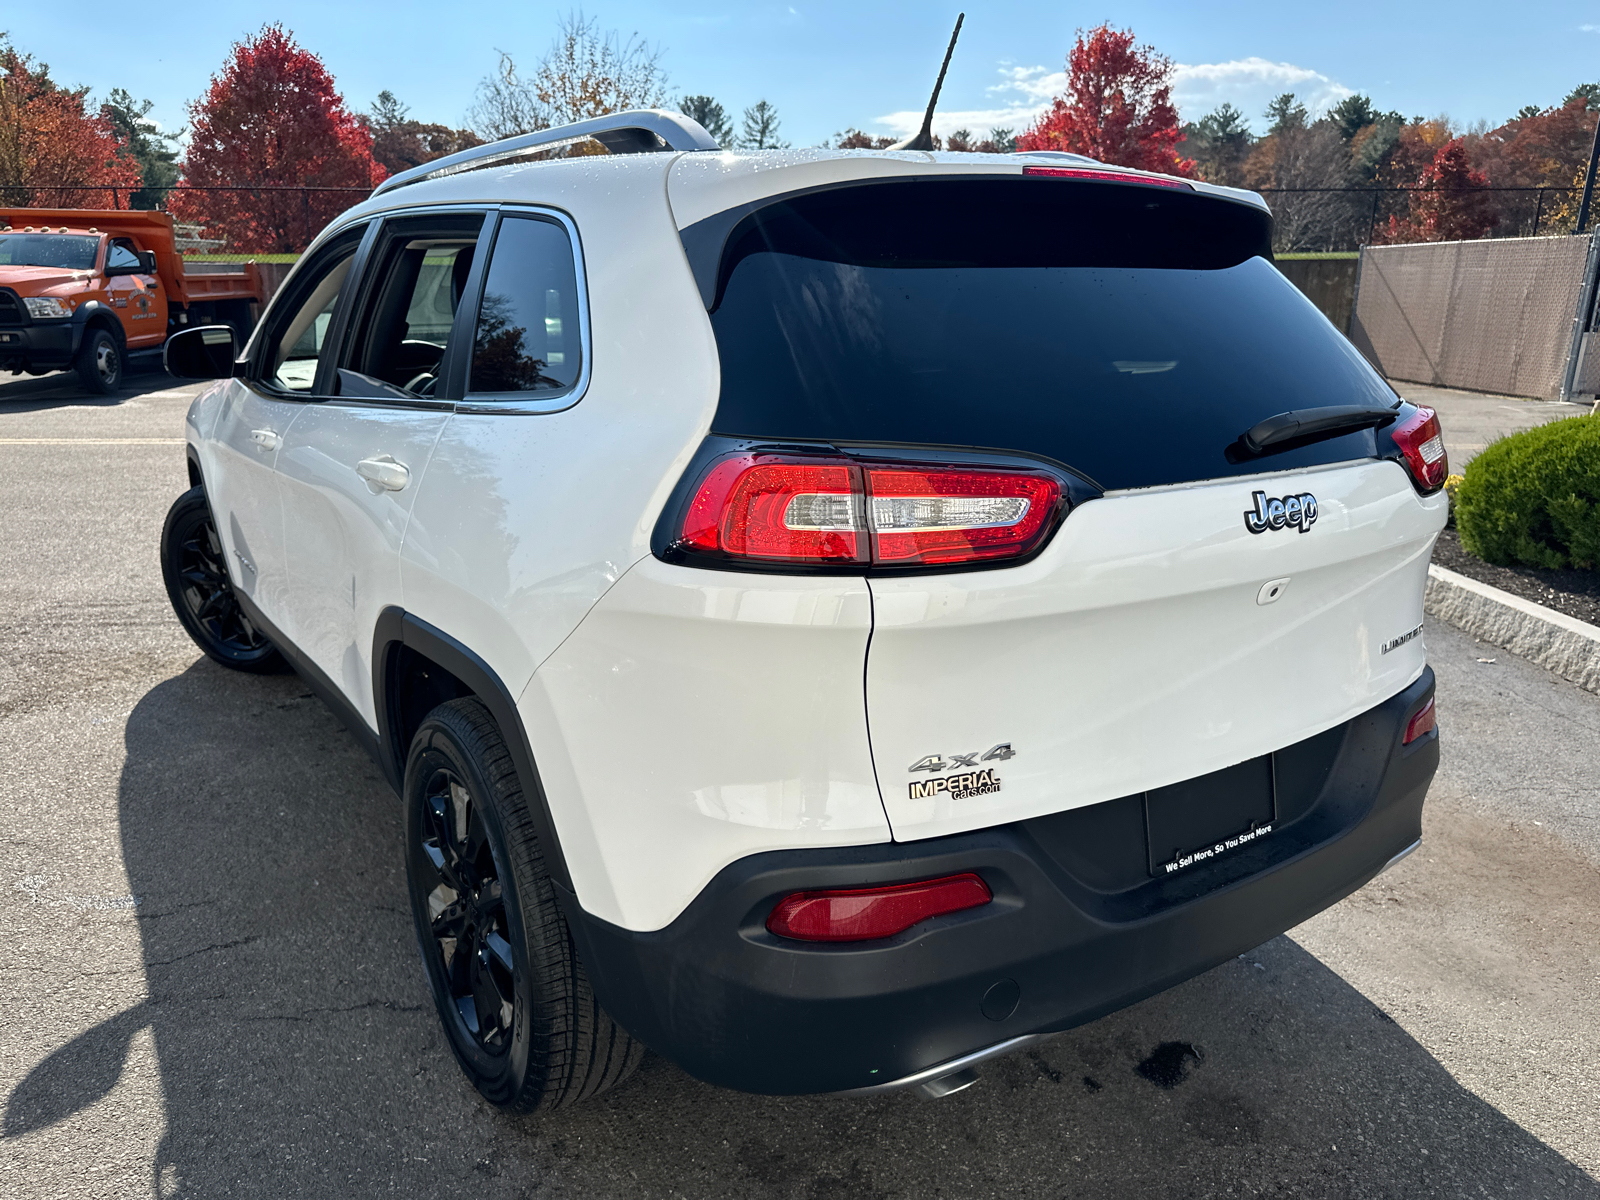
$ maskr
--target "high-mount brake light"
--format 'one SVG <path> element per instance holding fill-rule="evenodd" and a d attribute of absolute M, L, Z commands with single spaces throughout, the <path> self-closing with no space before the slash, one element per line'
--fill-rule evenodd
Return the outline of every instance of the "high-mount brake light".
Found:
<path fill-rule="evenodd" d="M 985 905 L 992 901 L 992 891 L 977 874 L 968 873 L 931 880 L 872 888 L 794 892 L 777 903 L 765 924 L 768 930 L 776 936 L 805 941 L 840 942 L 873 940 L 891 937 L 932 918 Z"/>
<path fill-rule="evenodd" d="M 705 476 L 687 508 L 676 544 L 683 549 L 752 561 L 895 567 L 969 563 L 1018 557 L 1034 550 L 1051 530 L 1060 511 L 1063 493 L 1061 481 L 1044 471 L 973 466 L 867 463 L 842 458 L 746 453 L 723 458 Z"/>
<path fill-rule="evenodd" d="M 1074 167 L 1025 166 L 1023 172 L 1024 176 L 1035 176 L 1077 179 L 1091 181 L 1141 184 L 1179 190 L 1194 191 L 1193 185 L 1179 180 L 1122 171 Z"/>
<path fill-rule="evenodd" d="M 1423 707 L 1410 719 L 1403 737 L 1402 745 L 1409 745 L 1434 730 L 1436 726 L 1436 711 L 1434 698 L 1430 697 Z"/>
<path fill-rule="evenodd" d="M 1436 491 L 1444 484 L 1448 475 L 1448 458 L 1442 438 L 1442 430 L 1434 409 L 1419 406 L 1412 415 L 1391 431 L 1392 439 L 1402 452 L 1407 465 L 1419 488 L 1425 493 Z"/>

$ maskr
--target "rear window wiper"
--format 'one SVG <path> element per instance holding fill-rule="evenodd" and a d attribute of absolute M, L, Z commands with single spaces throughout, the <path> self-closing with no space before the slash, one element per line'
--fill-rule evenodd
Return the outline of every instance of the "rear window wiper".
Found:
<path fill-rule="evenodd" d="M 1244 432 L 1235 443 L 1229 446 L 1227 457 L 1233 462 L 1280 452 L 1365 429 L 1380 427 L 1394 421 L 1399 416 L 1395 408 L 1367 405 L 1338 405 L 1288 411 L 1267 417 Z"/>

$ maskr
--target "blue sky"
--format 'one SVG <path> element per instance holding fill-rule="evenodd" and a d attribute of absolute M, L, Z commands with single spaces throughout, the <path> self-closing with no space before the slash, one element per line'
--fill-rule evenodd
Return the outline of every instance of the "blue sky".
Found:
<path fill-rule="evenodd" d="M 1578 82 L 1600 78 L 1600 3 L 1401 2 L 1387 5 L 1121 2 L 1092 8 L 1011 0 L 971 0 L 935 128 L 1023 125 L 1058 85 L 1075 28 L 1105 21 L 1128 28 L 1179 64 L 1174 95 L 1187 119 L 1227 99 L 1256 119 L 1273 94 L 1292 90 L 1319 106 L 1357 90 L 1409 116 L 1448 113 L 1458 124 L 1499 123 L 1524 104 L 1554 105 Z M 175 20 L 124 20 L 126 7 L 94 3 L 67 11 L 51 5 L 16 5 L 0 19 L 16 46 L 48 62 L 59 82 L 90 86 L 98 97 L 115 85 L 152 100 L 163 128 L 182 130 L 187 102 L 200 94 L 235 40 L 276 18 L 326 61 L 351 107 L 363 108 L 385 87 L 398 95 L 419 119 L 462 124 L 478 80 L 493 68 L 498 47 L 530 66 L 548 46 L 564 4 L 315 3 L 286 0 L 271 5 L 184 5 Z M 778 105 L 784 137 L 799 145 L 816 144 L 852 124 L 877 133 L 904 133 L 918 121 L 959 4 L 792 1 L 738 3 L 614 0 L 585 6 L 602 24 L 659 45 L 675 92 L 710 93 L 734 110 L 763 97 Z"/>

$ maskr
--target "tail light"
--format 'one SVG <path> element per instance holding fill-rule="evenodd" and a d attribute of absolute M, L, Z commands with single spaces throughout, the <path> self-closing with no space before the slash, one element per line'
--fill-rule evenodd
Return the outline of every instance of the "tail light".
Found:
<path fill-rule="evenodd" d="M 1407 418 L 1391 430 L 1390 436 L 1403 455 L 1407 466 L 1419 489 L 1425 493 L 1433 492 L 1443 486 L 1448 474 L 1448 458 L 1442 439 L 1442 430 L 1434 409 L 1420 406 Z"/>
<path fill-rule="evenodd" d="M 1037 548 L 1052 529 L 1064 501 L 1061 481 L 1044 471 L 968 466 L 863 463 L 845 459 L 749 453 L 722 459 L 706 475 L 688 505 L 675 545 L 679 548 L 752 562 L 910 566 L 969 563 L 1020 557 Z"/>
<path fill-rule="evenodd" d="M 1425 704 L 1409 721 L 1403 738 L 1402 745 L 1408 745 L 1436 729 L 1436 713 L 1434 697 L 1430 697 Z"/>
<path fill-rule="evenodd" d="M 967 873 L 933 880 L 874 888 L 796 892 L 778 902 L 766 923 L 768 930 L 777 936 L 806 941 L 841 942 L 888 938 L 935 917 L 978 907 L 991 902 L 993 893 L 978 875 Z"/>
<path fill-rule="evenodd" d="M 1022 170 L 1025 176 L 1035 176 L 1067 178 L 1101 182 L 1130 183 L 1193 191 L 1193 186 L 1180 180 L 1134 173 L 1096 168 L 1027 166 Z"/>

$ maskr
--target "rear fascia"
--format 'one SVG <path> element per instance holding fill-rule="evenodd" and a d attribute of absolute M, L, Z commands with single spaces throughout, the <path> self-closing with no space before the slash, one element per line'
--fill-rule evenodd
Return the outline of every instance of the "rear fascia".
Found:
<path fill-rule="evenodd" d="M 741 859 L 720 872 L 676 921 L 654 933 L 633 933 L 570 905 L 578 950 L 605 1009 L 649 1045 L 707 1082 L 759 1093 L 786 1094 L 839 1091 L 892 1081 L 1011 1038 L 1068 1029 L 1174 985 L 1283 932 L 1357 889 L 1420 838 L 1421 806 L 1438 761 L 1438 734 L 1401 746 L 1406 721 L 1433 696 L 1434 678 L 1428 670 L 1411 687 L 1347 723 L 1326 781 L 1300 816 L 1260 841 L 1182 874 L 1107 893 L 1053 857 L 1031 822 L 914 843 L 773 852 Z M 967 872 L 976 872 L 994 893 L 992 904 L 926 922 L 881 943 L 835 945 L 800 943 L 772 936 L 763 925 L 777 900 L 793 891 L 878 885 Z M 1021 992 L 1016 1009 L 998 1020 L 982 1011 L 989 989 L 1010 982 Z"/>

